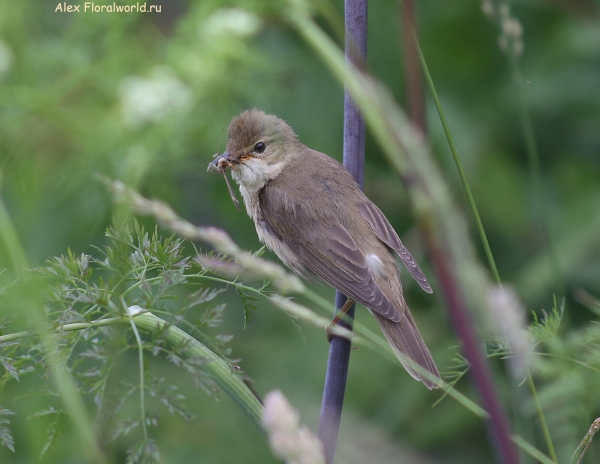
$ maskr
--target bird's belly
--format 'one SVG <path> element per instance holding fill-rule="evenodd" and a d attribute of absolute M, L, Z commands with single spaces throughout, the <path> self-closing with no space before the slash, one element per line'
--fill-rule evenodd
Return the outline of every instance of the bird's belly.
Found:
<path fill-rule="evenodd" d="M 302 278 L 308 280 L 316 280 L 316 276 L 309 269 L 302 265 L 300 260 L 290 247 L 269 231 L 263 221 L 255 219 L 255 224 L 259 240 L 275 253 L 284 264 L 287 267 Z"/>

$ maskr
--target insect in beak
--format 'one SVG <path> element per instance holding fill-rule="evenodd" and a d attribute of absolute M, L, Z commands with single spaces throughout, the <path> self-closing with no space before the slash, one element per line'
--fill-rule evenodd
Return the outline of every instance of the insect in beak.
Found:
<path fill-rule="evenodd" d="M 229 152 L 225 151 L 221 156 L 215 155 L 215 159 L 210 163 L 207 170 L 217 169 L 222 175 L 228 167 L 230 169 L 232 164 L 229 158 L 230 156 Z"/>
<path fill-rule="evenodd" d="M 221 155 L 216 157 L 208 166 L 208 170 L 216 169 L 220 173 L 223 175 L 226 184 L 231 198 L 235 206 L 239 210 L 241 210 L 240 203 L 236 196 L 234 191 L 231 186 L 226 174 L 226 170 L 231 167 L 232 164 L 229 158 L 230 155 L 229 152 L 225 152 Z"/>

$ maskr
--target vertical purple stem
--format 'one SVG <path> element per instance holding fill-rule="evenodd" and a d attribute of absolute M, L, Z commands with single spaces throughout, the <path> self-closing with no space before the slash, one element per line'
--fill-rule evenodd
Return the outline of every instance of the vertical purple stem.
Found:
<path fill-rule="evenodd" d="M 416 39 L 417 35 L 417 27 L 416 14 L 414 0 L 401 0 L 399 4 L 401 10 L 403 52 L 405 65 L 404 67 L 406 83 L 407 97 L 409 104 L 411 120 L 414 126 L 420 130 L 423 136 L 427 135 L 426 117 L 420 65 Z"/>
<path fill-rule="evenodd" d="M 351 346 L 351 341 L 340 337 L 334 337 L 331 341 L 319 425 L 318 435 L 323 444 L 327 464 L 333 464 L 340 423 L 347 377 Z M 343 160 L 344 164 L 362 189 L 364 176 L 365 138 L 365 122 L 346 89 L 344 101 L 344 131 Z M 345 0 L 345 26 L 346 30 L 345 47 L 346 61 L 352 62 L 360 69 L 364 68 L 367 49 L 367 0 Z M 338 309 L 342 307 L 346 300 L 346 296 L 336 290 L 335 304 Z M 352 331 L 352 324 L 342 320 L 338 324 Z M 347 313 L 347 319 L 352 321 L 354 314 L 354 304 Z"/>
<path fill-rule="evenodd" d="M 431 232 L 426 229 L 425 236 L 434 266 L 448 310 L 456 332 L 462 344 L 465 355 L 470 365 L 470 373 L 481 397 L 485 409 L 490 416 L 487 422 L 488 432 L 494 447 L 498 461 L 507 464 L 519 464 L 520 460 L 515 445 L 512 441 L 508 419 L 505 411 L 501 404 L 489 367 L 484 358 L 480 348 L 480 341 L 476 333 L 457 282 L 449 266 L 446 254 L 441 250 Z"/>
<path fill-rule="evenodd" d="M 519 458 L 516 448 L 510 437 L 511 433 L 506 412 L 501 403 L 488 365 L 484 358 L 480 348 L 480 341 L 472 323 L 462 294 L 449 266 L 446 254 L 441 250 L 432 233 L 426 229 L 425 236 L 427 243 L 446 304 L 456 332 L 463 346 L 464 353 L 471 367 L 471 375 L 482 399 L 484 406 L 490 417 L 487 423 L 488 434 L 493 444 L 498 461 L 507 464 L 519 464 Z M 424 99 L 417 41 L 417 26 L 414 0 L 400 0 L 399 4 L 401 8 L 403 40 L 407 91 L 411 112 L 411 121 L 426 137 L 427 131 Z"/>

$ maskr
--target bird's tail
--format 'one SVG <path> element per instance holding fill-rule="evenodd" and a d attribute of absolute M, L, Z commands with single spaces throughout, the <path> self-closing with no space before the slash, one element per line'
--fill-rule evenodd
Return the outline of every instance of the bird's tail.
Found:
<path fill-rule="evenodd" d="M 440 375 L 433 359 L 418 330 L 413 318 L 408 309 L 404 309 L 402 318 L 399 322 L 395 322 L 373 311 L 373 313 L 386 338 L 396 353 L 400 361 L 411 376 L 420 381 L 430 389 L 439 387 L 433 381 L 418 372 L 407 362 L 405 358 L 409 359 L 420 366 L 439 379 Z"/>

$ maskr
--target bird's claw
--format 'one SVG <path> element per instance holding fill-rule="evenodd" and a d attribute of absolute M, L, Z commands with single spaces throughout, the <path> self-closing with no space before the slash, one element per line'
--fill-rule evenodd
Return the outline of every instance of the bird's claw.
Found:
<path fill-rule="evenodd" d="M 326 337 L 329 344 L 336 335 L 334 334 L 332 329 L 336 326 L 334 325 L 336 324 L 330 323 L 325 328 Z"/>
<path fill-rule="evenodd" d="M 326 331 L 326 336 L 328 343 L 332 343 L 331 342 L 334 336 L 333 332 L 332 334 L 327 328 Z"/>

